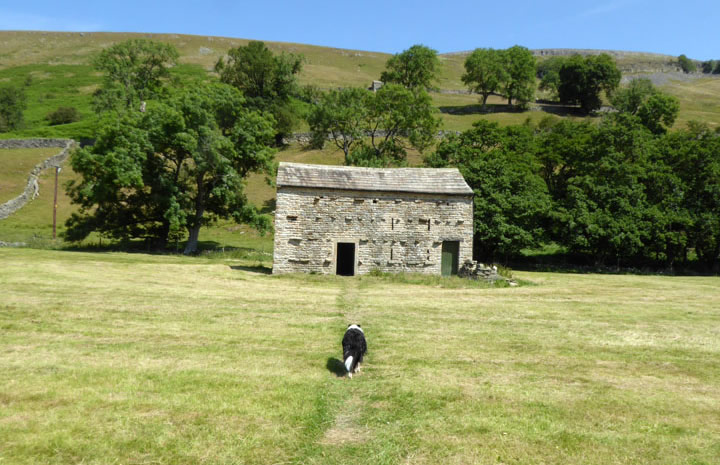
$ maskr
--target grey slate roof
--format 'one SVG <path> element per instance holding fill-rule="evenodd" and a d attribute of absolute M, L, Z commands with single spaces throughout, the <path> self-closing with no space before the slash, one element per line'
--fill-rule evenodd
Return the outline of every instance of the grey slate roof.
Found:
<path fill-rule="evenodd" d="M 340 166 L 302 164 L 281 162 L 279 166 L 276 184 L 279 188 L 284 186 L 369 191 L 428 193 L 470 195 L 474 192 L 467 184 L 457 168 L 434 169 L 430 168 L 367 168 Z"/>

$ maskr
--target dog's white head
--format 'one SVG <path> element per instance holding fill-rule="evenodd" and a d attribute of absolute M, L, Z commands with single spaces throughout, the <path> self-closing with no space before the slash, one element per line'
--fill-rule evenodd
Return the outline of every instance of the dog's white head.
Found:
<path fill-rule="evenodd" d="M 352 324 L 350 326 L 349 324 L 347 330 L 354 329 L 356 329 L 364 333 L 360 325 Z"/>

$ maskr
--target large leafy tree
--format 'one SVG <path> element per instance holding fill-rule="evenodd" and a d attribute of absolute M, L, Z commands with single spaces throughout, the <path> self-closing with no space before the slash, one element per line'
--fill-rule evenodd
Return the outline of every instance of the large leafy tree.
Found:
<path fill-rule="evenodd" d="M 660 152 L 658 157 L 667 167 L 668 172 L 680 179 L 670 188 L 660 191 L 664 198 L 675 199 L 670 205 L 673 212 L 679 212 L 683 215 L 673 224 L 671 231 L 684 233 L 688 237 L 681 237 L 682 241 L 676 240 L 680 246 L 693 247 L 700 262 L 708 268 L 717 271 L 720 264 L 720 134 L 709 130 L 705 124 L 691 123 L 689 129 L 666 134 L 659 142 Z"/>
<path fill-rule="evenodd" d="M 606 54 L 582 57 L 578 55 L 568 58 L 563 64 L 559 72 L 560 82 L 558 90 L 560 101 L 567 104 L 579 104 L 582 110 L 587 113 L 600 108 L 602 103 L 600 94 L 604 91 L 607 96 L 611 96 L 620 83 L 621 74 L 612 58 Z"/>
<path fill-rule="evenodd" d="M 330 92 L 322 97 L 311 113 L 309 120 L 314 139 L 320 146 L 328 136 L 340 148 L 344 150 L 346 165 L 371 166 L 388 166 L 405 164 L 408 149 L 412 147 L 422 152 L 432 143 L 441 123 L 432 104 L 432 100 L 425 90 L 421 89 L 410 90 L 398 84 L 387 84 L 374 93 L 358 88 L 350 88 Z"/>
<path fill-rule="evenodd" d="M 535 79 L 536 69 L 535 58 L 530 50 L 524 47 L 516 45 L 502 52 L 506 72 L 502 83 L 503 93 L 507 97 L 509 106 L 513 104 L 513 98 L 521 107 L 525 107 L 533 100 L 535 91 Z"/>
<path fill-rule="evenodd" d="M 530 128 L 521 126 L 502 128 L 496 123 L 480 120 L 474 124 L 473 128 L 458 135 L 450 135 L 441 142 L 436 152 L 426 158 L 426 165 L 433 167 L 457 166 L 475 193 L 474 216 L 474 251 L 476 257 L 485 260 L 508 259 L 525 247 L 537 246 L 544 237 L 542 226 L 551 204 L 546 185 L 538 174 L 539 166 L 533 154 L 533 136 Z"/>
<path fill-rule="evenodd" d="M 27 106 L 25 94 L 22 89 L 11 86 L 0 88 L 0 132 L 6 132 L 11 130 L 20 128 L 23 122 L 23 112 Z"/>
<path fill-rule="evenodd" d="M 328 136 L 337 147 L 343 150 L 345 165 L 350 163 L 350 153 L 354 146 L 361 142 L 368 130 L 369 102 L 374 96 L 364 88 L 345 88 L 340 90 L 332 90 L 322 95 L 310 114 L 308 120 L 310 128 L 313 134 L 313 139 L 316 146 L 322 146 Z"/>
<path fill-rule="evenodd" d="M 244 180 L 250 172 L 269 172 L 272 168 L 273 150 L 268 147 L 273 135 L 273 118 L 247 108 L 241 93 L 228 85 L 199 83 L 163 102 L 150 106 L 145 114 L 133 113 L 107 122 L 94 147 L 82 149 L 73 154 L 70 164 L 82 179 L 69 185 L 68 191 L 74 203 L 80 204 L 80 212 L 69 218 L 67 239 L 80 240 L 93 231 L 120 239 L 145 238 L 158 247 L 164 246 L 169 238 L 184 236 L 183 231 L 187 231 L 188 238 L 185 253 L 196 252 L 200 228 L 220 218 L 229 218 L 265 229 L 270 225 L 248 202 L 243 189 Z"/>
<path fill-rule="evenodd" d="M 574 252 L 589 255 L 599 264 L 619 264 L 625 258 L 641 255 L 650 228 L 645 182 L 650 153 L 653 149 L 652 134 L 629 115 L 619 115 L 608 119 L 592 134 L 584 158 L 574 160 L 573 175 L 567 179 L 567 186 L 563 197 L 557 199 L 558 207 L 556 220 L 559 224 L 560 241 Z"/>
<path fill-rule="evenodd" d="M 611 99 L 612 103 L 618 111 L 636 115 L 645 126 L 653 133 L 660 134 L 664 132 L 673 125 L 679 111 L 679 102 L 676 98 L 658 90 L 649 79 L 633 79 L 627 86 L 616 91 Z"/>
<path fill-rule="evenodd" d="M 441 125 L 441 121 L 435 114 L 437 110 L 433 107 L 431 97 L 422 89 L 411 90 L 396 84 L 385 85 L 367 100 L 365 127 L 366 137 L 358 143 L 348 158 L 348 164 L 360 166 L 389 166 L 406 164 L 407 150 L 411 147 L 421 152 L 431 145 Z"/>
<path fill-rule="evenodd" d="M 217 62 L 215 68 L 219 75 L 222 82 L 232 85 L 242 91 L 247 100 L 247 104 L 252 108 L 273 114 L 276 122 L 276 138 L 278 142 L 298 124 L 300 116 L 300 111 L 294 98 L 299 92 L 297 76 L 302 69 L 303 57 L 298 55 L 285 53 L 276 56 L 262 41 L 250 41 L 247 45 L 230 49 L 226 60 L 222 58 Z"/>
<path fill-rule="evenodd" d="M 440 68 L 440 62 L 437 55 L 437 51 L 423 45 L 417 44 L 402 52 L 391 57 L 386 64 L 386 70 L 381 74 L 380 80 L 386 83 L 396 83 L 410 89 L 419 89 L 430 90 L 434 89 L 434 82 L 438 79 L 438 75 Z"/>
<path fill-rule="evenodd" d="M 119 109 L 140 108 L 140 102 L 155 98 L 164 93 L 165 84 L 170 78 L 170 68 L 177 63 L 179 55 L 176 49 L 169 44 L 142 39 L 132 39 L 112 46 L 105 49 L 93 60 L 93 64 L 96 69 L 104 73 L 102 84 L 94 95 L 94 106 L 97 111 Z"/>
<path fill-rule="evenodd" d="M 482 95 L 482 105 L 485 109 L 488 96 L 498 91 L 501 85 L 506 79 L 506 72 L 502 51 L 499 50 L 479 48 L 473 51 L 466 59 L 464 65 L 466 71 L 461 80 L 473 91 Z"/>
<path fill-rule="evenodd" d="M 552 56 L 537 63 L 536 68 L 536 75 L 540 80 L 539 89 L 543 91 L 549 92 L 552 98 L 557 98 L 558 94 L 558 90 L 560 83 L 559 71 L 566 58 L 561 56 Z"/>

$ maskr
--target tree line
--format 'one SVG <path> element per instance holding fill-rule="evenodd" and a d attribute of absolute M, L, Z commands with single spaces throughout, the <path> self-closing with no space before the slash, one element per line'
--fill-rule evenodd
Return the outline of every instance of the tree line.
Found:
<path fill-rule="evenodd" d="M 689 128 L 671 132 L 655 132 L 636 115 L 625 111 L 606 116 L 599 125 L 547 117 L 538 124 L 504 127 L 481 119 L 470 130 L 445 138 L 434 153 L 426 157 L 426 165 L 432 167 L 457 166 L 475 193 L 475 222 L 474 251 L 477 258 L 484 260 L 508 260 L 520 255 L 521 250 L 552 242 L 568 251 L 574 262 L 589 265 L 683 267 L 696 260 L 705 269 L 718 269 L 720 253 L 720 132 L 699 124 L 691 124 Z"/>

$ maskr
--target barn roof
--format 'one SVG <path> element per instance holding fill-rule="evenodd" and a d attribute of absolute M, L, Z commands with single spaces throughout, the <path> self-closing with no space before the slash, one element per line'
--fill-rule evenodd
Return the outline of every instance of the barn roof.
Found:
<path fill-rule="evenodd" d="M 276 184 L 279 188 L 283 186 L 370 191 L 429 193 L 470 195 L 474 192 L 467 184 L 457 168 L 444 168 L 440 169 L 428 168 L 369 168 L 304 164 L 281 162 L 279 166 Z"/>

